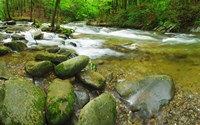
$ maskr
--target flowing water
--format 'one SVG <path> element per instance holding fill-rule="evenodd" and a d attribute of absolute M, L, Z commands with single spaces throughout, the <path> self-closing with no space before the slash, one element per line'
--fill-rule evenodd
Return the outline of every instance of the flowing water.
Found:
<path fill-rule="evenodd" d="M 19 32 L 19 34 L 24 34 L 27 41 L 27 46 L 32 47 L 40 45 L 51 46 L 57 45 L 61 48 L 67 48 L 75 50 L 79 55 L 87 55 L 99 65 L 97 70 L 106 76 L 109 76 L 111 80 L 108 84 L 108 89 L 114 90 L 113 86 L 118 82 L 126 80 L 134 80 L 148 75 L 163 74 L 171 76 L 173 79 L 175 84 L 176 92 L 174 100 L 169 108 L 175 112 L 175 114 L 169 112 L 172 116 L 165 114 L 167 109 L 164 108 L 164 111 L 161 111 L 161 114 L 169 119 L 174 116 L 179 115 L 177 119 L 172 119 L 172 123 L 190 123 L 195 124 L 200 122 L 199 117 L 195 114 L 200 115 L 200 44 L 200 34 L 167 33 L 163 34 L 151 31 L 147 31 L 128 29 L 111 28 L 103 27 L 88 26 L 83 22 L 76 23 L 73 23 L 62 25 L 62 27 L 74 29 L 73 38 L 69 39 L 65 39 L 59 38 L 58 34 L 44 32 L 44 40 L 34 40 L 31 34 L 39 30 L 33 28 L 29 31 Z M 182 102 L 195 107 L 193 111 L 195 115 L 192 121 L 188 121 L 193 116 L 186 116 L 188 110 L 181 112 L 184 108 Z M 7 43 L 13 39 L 9 38 L 2 41 Z M 122 124 L 119 117 L 118 122 Z M 1 32 L 2 34 L 6 34 L 5 32 Z M 32 25 L 29 23 L 25 25 Z M 180 118 L 185 117 L 183 120 Z M 121 118 L 122 122 L 123 118 Z"/>

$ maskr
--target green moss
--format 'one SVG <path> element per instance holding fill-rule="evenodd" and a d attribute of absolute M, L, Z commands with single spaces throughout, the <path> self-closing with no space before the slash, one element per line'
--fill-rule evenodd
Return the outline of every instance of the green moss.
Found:
<path fill-rule="evenodd" d="M 4 46 L 0 46 L 0 55 L 3 55 L 7 54 L 10 50 L 8 47 Z"/>
<path fill-rule="evenodd" d="M 7 46 L 13 50 L 21 52 L 19 51 L 21 51 L 25 50 L 27 47 L 25 43 L 21 42 L 14 42 L 16 41 L 12 42 L 6 43 L 3 45 Z"/>

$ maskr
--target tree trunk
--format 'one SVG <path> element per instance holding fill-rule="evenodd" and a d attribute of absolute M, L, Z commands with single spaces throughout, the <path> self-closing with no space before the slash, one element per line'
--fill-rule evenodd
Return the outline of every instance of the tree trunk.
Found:
<path fill-rule="evenodd" d="M 6 8 L 7 12 L 8 20 L 11 20 L 10 11 L 9 6 L 9 2 L 10 1 L 6 0 Z"/>
<path fill-rule="evenodd" d="M 55 8 L 53 14 L 51 25 L 51 27 L 54 27 L 55 23 L 55 19 L 58 7 L 59 7 L 60 1 L 61 0 L 56 0 L 56 3 Z"/>
<path fill-rule="evenodd" d="M 32 22 L 33 18 L 33 0 L 31 0 L 31 1 L 30 5 L 31 3 L 30 10 L 30 19 Z"/>

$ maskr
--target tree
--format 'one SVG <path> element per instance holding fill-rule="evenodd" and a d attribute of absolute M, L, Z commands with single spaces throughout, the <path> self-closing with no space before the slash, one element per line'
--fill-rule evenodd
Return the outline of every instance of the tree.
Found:
<path fill-rule="evenodd" d="M 9 2 L 10 1 L 6 0 L 6 8 L 8 20 L 11 20 L 10 11 L 9 6 Z"/>
<path fill-rule="evenodd" d="M 51 25 L 51 27 L 54 27 L 55 23 L 55 19 L 56 15 L 60 2 L 60 0 L 56 0 L 56 3 L 55 8 L 53 14 Z"/>

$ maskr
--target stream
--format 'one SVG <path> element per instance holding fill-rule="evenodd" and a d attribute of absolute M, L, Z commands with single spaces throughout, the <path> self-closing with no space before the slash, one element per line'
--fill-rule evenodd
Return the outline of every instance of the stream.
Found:
<path fill-rule="evenodd" d="M 88 55 L 97 65 L 97 71 L 106 76 L 109 80 L 108 84 L 105 91 L 115 91 L 114 87 L 115 83 L 127 80 L 132 80 L 139 79 L 145 76 L 152 75 L 168 75 L 172 77 L 175 84 L 175 96 L 169 105 L 163 107 L 157 115 L 151 118 L 150 122 L 152 122 L 156 119 L 157 124 L 189 124 L 198 125 L 200 122 L 200 48 L 200 34 L 178 33 L 164 33 L 164 34 L 152 31 L 146 31 L 130 29 L 125 29 L 106 27 L 87 26 L 84 22 L 77 22 L 75 23 L 63 24 L 61 27 L 74 29 L 73 38 L 67 39 L 60 38 L 58 34 L 47 32 L 41 32 L 45 35 L 42 40 L 34 40 L 31 34 L 39 30 L 35 28 L 31 28 L 27 30 L 18 32 L 18 34 L 24 34 L 27 41 L 26 45 L 30 48 L 33 48 L 37 46 L 57 46 L 61 48 L 65 48 L 75 50 L 80 55 Z M 9 65 L 13 74 L 18 73 L 19 76 L 23 76 L 25 72 L 21 70 L 25 62 L 33 58 L 31 54 L 36 52 L 21 52 L 21 54 L 17 53 L 10 54 L 6 56 L 0 57 L 1 60 L 5 60 Z M 136 114 L 129 111 L 128 108 L 120 104 L 119 107 L 123 110 L 118 114 L 117 123 L 118 125 L 144 124 L 141 119 L 137 118 Z M 31 26 L 32 23 L 26 23 L 18 22 L 17 25 L 22 25 Z M 1 40 L 5 43 L 12 41 L 12 37 Z M 0 34 L 6 34 L 11 36 L 14 33 L 7 33 L 1 30 Z M 47 23 L 42 25 L 48 25 Z"/>

